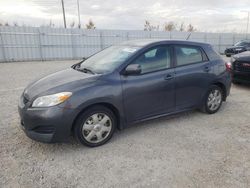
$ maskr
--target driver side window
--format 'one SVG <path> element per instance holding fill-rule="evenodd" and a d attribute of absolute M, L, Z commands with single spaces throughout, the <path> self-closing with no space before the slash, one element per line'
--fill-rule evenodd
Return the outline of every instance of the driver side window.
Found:
<path fill-rule="evenodd" d="M 164 69 L 170 68 L 171 61 L 170 54 L 170 47 L 166 46 L 159 46 L 149 50 L 138 57 L 133 64 L 138 64 L 140 65 L 142 70 L 141 72 L 142 74 L 156 71 Z"/>

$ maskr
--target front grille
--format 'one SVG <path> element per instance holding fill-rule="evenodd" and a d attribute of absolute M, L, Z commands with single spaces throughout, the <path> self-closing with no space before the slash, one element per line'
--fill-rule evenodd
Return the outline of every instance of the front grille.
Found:
<path fill-rule="evenodd" d="M 234 70 L 239 71 L 246 72 L 250 72 L 250 62 L 240 62 L 236 61 L 234 64 Z M 244 66 L 244 64 L 249 64 L 249 66 Z"/>
<path fill-rule="evenodd" d="M 228 49 L 227 48 L 226 53 L 235 53 L 233 49 Z"/>

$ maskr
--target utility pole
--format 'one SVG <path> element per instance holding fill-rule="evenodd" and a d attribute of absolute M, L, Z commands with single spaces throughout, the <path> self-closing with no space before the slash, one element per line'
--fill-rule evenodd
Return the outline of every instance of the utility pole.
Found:
<path fill-rule="evenodd" d="M 247 12 L 248 14 L 247 21 L 246 34 L 246 39 L 248 39 L 248 34 L 249 26 L 250 12 L 250 11 L 240 11 L 243 12 Z"/>
<path fill-rule="evenodd" d="M 61 0 L 63 13 L 64 24 L 64 28 L 68 27 L 66 25 L 65 9 L 64 8 L 64 2 L 65 1 Z"/>
<path fill-rule="evenodd" d="M 80 14 L 79 1 L 80 0 L 77 0 L 78 12 L 78 28 L 81 28 L 81 25 Z"/>

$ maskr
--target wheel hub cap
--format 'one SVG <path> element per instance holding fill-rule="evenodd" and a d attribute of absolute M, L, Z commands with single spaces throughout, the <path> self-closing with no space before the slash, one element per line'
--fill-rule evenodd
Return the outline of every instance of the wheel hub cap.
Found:
<path fill-rule="evenodd" d="M 95 125 L 93 129 L 97 132 L 101 130 L 101 125 L 97 124 L 98 125 Z"/>
<path fill-rule="evenodd" d="M 112 127 L 112 123 L 111 119 L 107 114 L 101 113 L 95 113 L 87 118 L 83 125 L 82 130 L 82 134 L 83 136 L 88 142 L 93 143 L 98 143 L 102 141 L 108 137 L 111 131 Z"/>
<path fill-rule="evenodd" d="M 216 89 L 216 90 L 211 91 L 208 98 L 207 105 L 209 109 L 209 110 L 213 111 L 217 110 L 220 106 L 222 99 L 222 95 L 220 91 Z"/>

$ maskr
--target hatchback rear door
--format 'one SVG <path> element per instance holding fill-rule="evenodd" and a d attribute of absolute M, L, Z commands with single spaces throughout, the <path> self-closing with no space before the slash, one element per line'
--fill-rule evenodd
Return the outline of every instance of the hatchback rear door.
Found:
<path fill-rule="evenodd" d="M 211 71 L 211 65 L 205 53 L 201 47 L 190 45 L 178 45 L 180 44 L 174 46 L 175 56 L 175 78 L 176 100 L 176 107 L 178 111 L 184 108 L 187 108 L 199 105 L 202 100 L 202 98 L 207 90 L 208 86 L 210 82 L 209 74 Z"/>

